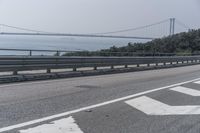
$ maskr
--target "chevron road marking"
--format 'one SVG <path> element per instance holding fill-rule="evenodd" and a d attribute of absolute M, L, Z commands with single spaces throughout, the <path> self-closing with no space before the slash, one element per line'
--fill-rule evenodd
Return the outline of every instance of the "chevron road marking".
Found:
<path fill-rule="evenodd" d="M 75 120 L 71 117 L 67 117 L 69 118 L 64 118 L 56 121 L 50 122 L 52 123 L 42 125 L 32 128 L 24 130 L 21 130 L 18 132 L 23 133 L 83 133 L 83 131 L 81 131 L 81 130 L 75 122 Z"/>
<path fill-rule="evenodd" d="M 200 96 L 200 91 L 198 90 L 188 88 L 180 86 L 172 88 L 170 90 L 178 92 L 189 95 L 193 96 L 197 97 L 195 96 Z"/>
<path fill-rule="evenodd" d="M 131 106 L 143 112 L 148 115 L 195 115 L 200 114 L 200 106 L 171 106 L 163 103 L 159 101 L 153 99 L 146 96 L 141 96 L 141 97 L 126 101 L 124 102 Z"/>
<path fill-rule="evenodd" d="M 197 81 L 193 83 L 200 84 L 200 81 Z"/>
<path fill-rule="evenodd" d="M 200 78 L 196 78 L 198 79 L 189 80 L 189 81 L 182 82 L 175 84 L 174 84 L 167 86 L 154 89 L 149 90 L 142 92 L 137 93 L 132 95 L 130 95 L 116 99 L 104 102 L 89 106 L 85 107 L 70 111 L 58 114 L 57 114 L 50 116 L 38 119 L 26 122 L 17 124 L 16 125 L 12 125 L 7 127 L 0 128 L 0 133 L 16 129 L 35 124 L 47 121 L 61 117 L 65 117 L 72 114 L 87 110 L 92 109 L 99 107 L 100 107 L 114 103 L 126 100 L 132 98 L 136 97 L 150 93 L 166 89 L 171 88 L 173 87 L 182 85 L 188 83 L 198 81 L 200 81 Z"/>

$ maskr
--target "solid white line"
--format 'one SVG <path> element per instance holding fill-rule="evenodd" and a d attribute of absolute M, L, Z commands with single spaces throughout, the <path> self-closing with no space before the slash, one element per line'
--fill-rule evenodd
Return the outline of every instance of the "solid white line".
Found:
<path fill-rule="evenodd" d="M 160 91 L 158 90 L 163 90 L 169 88 L 182 85 L 183 84 L 184 84 L 197 81 L 198 80 L 200 80 L 200 78 L 196 78 L 198 79 L 195 79 L 188 81 L 183 82 L 171 85 L 159 88 L 146 91 L 138 93 L 131 95 L 116 99 L 109 101 L 108 101 L 101 103 L 89 106 L 74 110 L 66 112 L 59 114 L 54 115 L 47 117 L 46 117 L 39 119 L 34 120 L 27 122 L 6 127 L 0 128 L 0 133 L 3 132 L 8 131 L 19 128 L 34 124 L 35 124 L 46 121 L 57 118 L 66 116 L 72 114 L 87 110 L 88 110 L 99 107 L 113 103 L 114 103 L 125 100 L 139 96 L 153 92 Z"/>
<path fill-rule="evenodd" d="M 59 120 L 54 121 L 48 124 L 45 124 L 31 128 L 23 130 L 18 131 L 21 133 L 83 133 L 79 127 L 75 122 L 75 121 L 71 115 L 70 117 L 61 119 Z"/>
<path fill-rule="evenodd" d="M 200 106 L 172 106 L 165 104 L 161 102 L 145 96 L 141 96 L 141 97 L 126 101 L 124 102 L 131 106 L 143 112 L 148 115 L 195 115 L 200 114 Z"/>
<path fill-rule="evenodd" d="M 199 96 L 200 96 L 200 91 L 198 90 L 193 89 L 180 86 L 176 86 L 178 87 L 171 88 L 170 90 L 178 92 L 192 96 L 196 96 L 194 97 Z"/>

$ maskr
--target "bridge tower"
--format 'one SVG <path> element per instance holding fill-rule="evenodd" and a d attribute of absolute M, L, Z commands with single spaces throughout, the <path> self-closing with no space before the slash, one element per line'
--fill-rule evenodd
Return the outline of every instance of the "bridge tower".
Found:
<path fill-rule="evenodd" d="M 169 35 L 172 36 L 170 35 L 174 35 L 175 31 L 175 18 L 170 18 L 170 31 Z"/>

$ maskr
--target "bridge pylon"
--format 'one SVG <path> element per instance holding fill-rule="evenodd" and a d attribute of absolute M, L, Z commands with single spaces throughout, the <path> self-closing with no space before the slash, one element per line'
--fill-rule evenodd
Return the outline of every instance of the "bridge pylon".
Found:
<path fill-rule="evenodd" d="M 174 35 L 175 31 L 175 18 L 170 18 L 170 31 L 169 35 L 172 36 L 170 35 Z"/>

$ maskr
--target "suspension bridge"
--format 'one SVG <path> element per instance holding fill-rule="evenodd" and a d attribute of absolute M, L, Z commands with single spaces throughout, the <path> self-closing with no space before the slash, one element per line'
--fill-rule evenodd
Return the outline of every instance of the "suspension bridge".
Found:
<path fill-rule="evenodd" d="M 80 37 L 86 37 L 103 38 L 115 38 L 132 39 L 139 39 L 150 40 L 155 39 L 160 37 L 153 37 L 141 36 L 123 35 L 112 35 L 118 33 L 124 33 L 132 31 L 137 31 L 151 27 L 156 27 L 154 26 L 160 25 L 164 23 L 168 23 L 169 25 L 169 31 L 168 35 L 172 35 L 175 34 L 175 30 L 176 24 L 177 24 L 185 29 L 185 31 L 187 31 L 191 28 L 190 27 L 178 20 L 174 18 L 169 18 L 171 19 L 168 19 L 151 24 L 134 28 L 125 29 L 113 31 L 104 32 L 100 33 L 80 34 L 62 33 L 49 32 L 37 30 L 30 29 L 14 26 L 9 25 L 5 24 L 0 24 L 0 29 L 4 28 L 3 27 L 22 31 L 24 32 L 5 32 L 1 30 L 0 35 L 16 35 L 33 36 L 63 36 Z"/>

